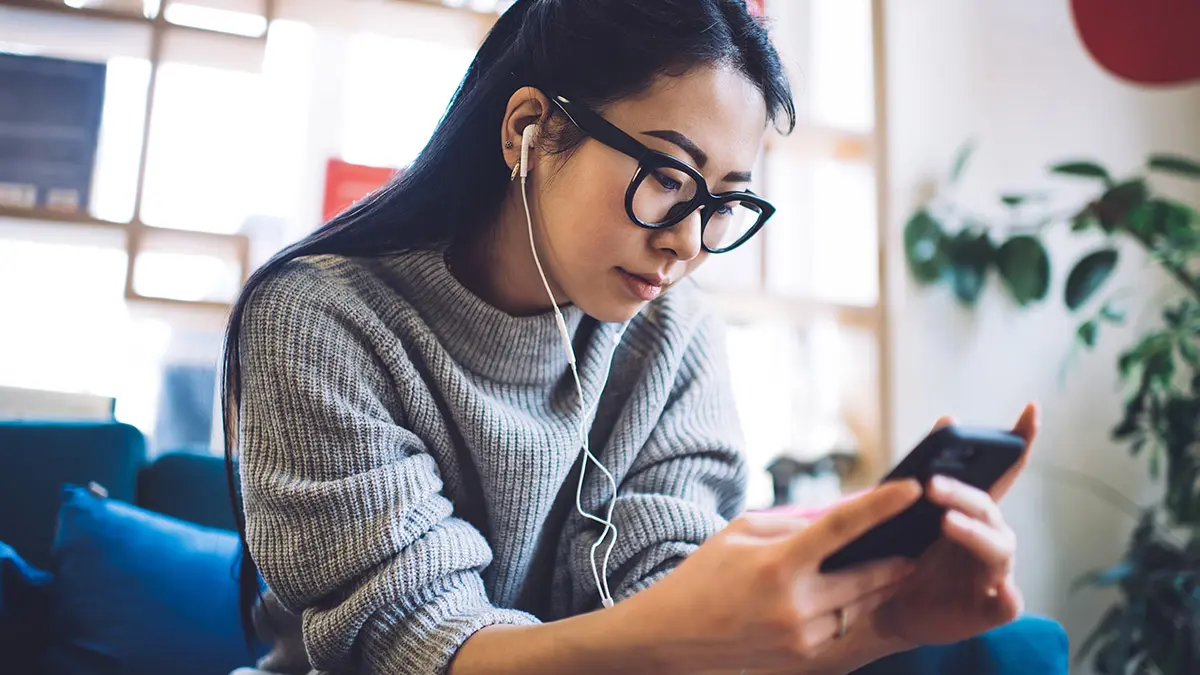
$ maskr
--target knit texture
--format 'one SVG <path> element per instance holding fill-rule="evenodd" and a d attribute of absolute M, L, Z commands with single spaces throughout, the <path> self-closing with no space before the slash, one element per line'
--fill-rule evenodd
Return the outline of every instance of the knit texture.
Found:
<path fill-rule="evenodd" d="M 575 349 L 587 410 L 582 412 L 553 314 L 515 318 L 483 302 L 451 276 L 441 250 L 420 250 L 385 258 L 308 257 L 293 261 L 256 290 L 247 305 L 242 331 L 241 474 L 248 543 L 267 584 L 288 610 L 301 615 L 305 645 L 314 668 L 324 671 L 414 675 L 442 673 L 461 644 L 480 628 L 496 624 L 523 625 L 569 617 L 600 607 L 588 553 L 602 527 L 576 513 L 575 499 L 582 454 L 578 434 L 580 415 L 585 415 L 592 450 L 613 474 L 618 486 L 614 518 L 620 534 L 607 573 L 617 602 L 654 583 L 743 509 L 746 471 L 719 320 L 688 285 L 670 290 L 625 326 L 598 322 L 573 306 L 562 309 Z M 588 512 L 603 514 L 613 494 L 601 471 L 589 465 L 581 503 Z"/>

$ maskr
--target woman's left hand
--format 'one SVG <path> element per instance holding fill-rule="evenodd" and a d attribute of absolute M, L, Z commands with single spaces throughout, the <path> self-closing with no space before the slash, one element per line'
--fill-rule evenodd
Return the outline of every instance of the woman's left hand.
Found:
<path fill-rule="evenodd" d="M 881 635 L 907 649 L 926 644 L 947 644 L 971 637 L 1014 620 L 1023 611 L 1023 598 L 1013 578 L 1016 538 L 996 504 L 1012 485 L 1026 463 L 1038 427 L 1036 407 L 1030 405 L 1025 408 L 1013 431 L 1026 439 L 1026 450 L 1018 462 L 988 493 L 945 477 L 936 477 L 928 487 L 927 498 L 947 510 L 943 528 L 944 536 L 918 560 L 918 570 L 903 583 L 897 593 L 875 613 L 875 629 Z M 947 417 L 937 423 L 939 427 L 951 423 Z"/>

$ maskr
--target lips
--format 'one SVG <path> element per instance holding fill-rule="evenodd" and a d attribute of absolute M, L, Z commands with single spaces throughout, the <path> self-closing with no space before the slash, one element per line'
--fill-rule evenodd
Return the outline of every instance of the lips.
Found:
<path fill-rule="evenodd" d="M 617 268 L 626 288 L 633 297 L 642 302 L 648 302 L 657 298 L 670 283 L 670 278 L 657 274 L 642 275 L 633 273 L 622 268 Z"/>
<path fill-rule="evenodd" d="M 622 269 L 625 273 L 645 281 L 648 285 L 655 286 L 664 286 L 669 285 L 669 278 L 658 274 L 645 275 L 635 273 Z"/>

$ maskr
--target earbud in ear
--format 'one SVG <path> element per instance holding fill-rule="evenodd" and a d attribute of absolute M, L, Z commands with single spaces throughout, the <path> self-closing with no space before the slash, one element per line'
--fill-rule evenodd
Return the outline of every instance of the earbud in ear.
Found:
<path fill-rule="evenodd" d="M 522 136 L 522 143 L 520 165 L 520 175 L 523 179 L 528 175 L 529 169 L 529 151 L 532 145 L 534 137 L 537 131 L 536 125 L 530 124 L 524 128 Z"/>

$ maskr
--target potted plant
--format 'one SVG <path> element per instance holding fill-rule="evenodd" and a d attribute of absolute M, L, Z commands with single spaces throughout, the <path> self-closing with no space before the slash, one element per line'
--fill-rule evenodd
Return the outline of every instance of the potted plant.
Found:
<path fill-rule="evenodd" d="M 999 198 L 1006 214 L 1000 222 L 968 212 L 944 191 L 914 213 L 904 230 L 904 245 L 910 271 L 921 283 L 949 285 L 960 302 L 970 306 L 977 301 L 991 272 L 996 272 L 1011 298 L 1021 307 L 1042 301 L 1048 296 L 1052 260 L 1042 240 L 1051 227 L 1103 234 L 1103 242 L 1072 263 L 1062 297 L 1067 310 L 1081 314 L 1073 343 L 1079 350 L 1091 349 L 1104 325 L 1124 323 L 1125 312 L 1114 298 L 1089 303 L 1110 277 L 1119 260 L 1122 239 L 1141 247 L 1175 281 L 1170 298 L 1161 304 L 1161 323 L 1145 331 L 1119 358 L 1116 366 L 1126 390 L 1123 414 L 1110 433 L 1135 456 L 1145 457 L 1151 477 L 1166 482 L 1163 500 L 1140 508 L 1139 519 L 1123 559 L 1108 568 L 1092 571 L 1078 580 L 1075 587 L 1118 587 L 1121 599 L 1102 616 L 1078 653 L 1079 660 L 1092 655 L 1097 673 L 1200 674 L 1200 223 L 1196 209 L 1152 190 L 1160 173 L 1200 180 L 1200 162 L 1174 155 L 1152 155 L 1139 174 L 1118 178 L 1094 161 L 1070 161 L 1051 166 L 1051 173 L 1094 182 L 1095 197 L 1062 212 L 1053 211 L 1046 193 L 1001 194 Z M 970 146 L 958 154 L 948 186 L 958 182 L 970 155 Z"/>

